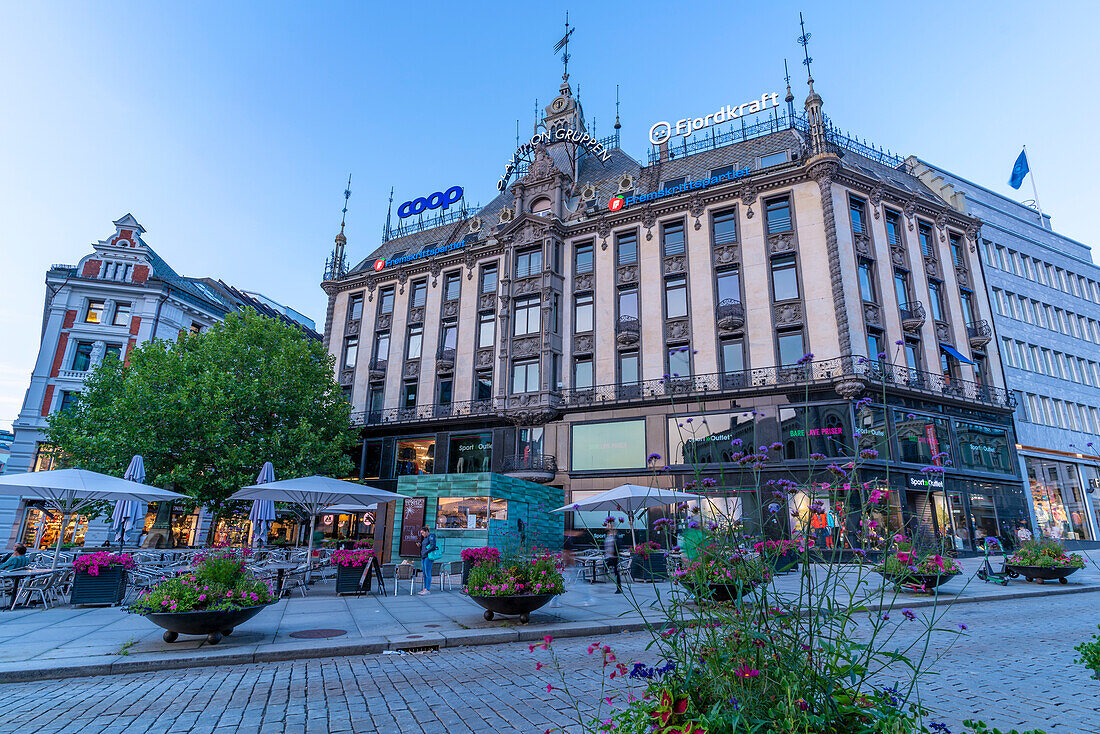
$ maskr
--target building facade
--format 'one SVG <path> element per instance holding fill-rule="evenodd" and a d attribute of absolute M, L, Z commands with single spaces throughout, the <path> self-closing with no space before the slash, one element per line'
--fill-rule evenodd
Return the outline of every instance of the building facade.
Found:
<path fill-rule="evenodd" d="M 1100 546 L 1100 371 L 1100 269 L 1093 263 L 1090 247 L 1053 231 L 1049 216 L 917 159 L 909 159 L 915 171 L 931 187 L 983 222 L 980 245 L 1007 384 L 1016 396 L 1018 447 L 1039 531 L 1073 545 Z"/>
<path fill-rule="evenodd" d="M 104 359 L 126 359 L 135 345 L 153 339 L 174 340 L 183 331 L 199 332 L 239 308 L 250 307 L 272 318 L 281 318 L 319 339 L 311 321 L 264 298 L 263 302 L 216 279 L 180 277 L 142 238 L 145 229 L 129 214 L 114 222 L 114 234 L 93 244 L 91 252 L 74 265 L 53 265 L 47 273 L 40 349 L 14 432 L 6 474 L 54 469 L 49 446 L 43 441 L 49 415 L 68 406 L 80 394 L 85 377 Z M 58 532 L 64 532 L 65 542 L 96 541 L 107 537 L 103 520 L 88 525 L 83 518 L 71 518 L 68 528 L 60 529 L 58 519 L 52 521 L 33 504 L 19 499 L 4 497 L 0 499 L 0 528 L 4 528 L 8 547 L 19 541 L 32 546 L 51 545 Z M 202 518 L 189 514 L 178 518 L 178 535 L 189 543 Z"/>
<path fill-rule="evenodd" d="M 804 113 L 795 113 L 789 88 L 783 113 L 774 94 L 740 107 L 761 115 L 695 139 L 655 144 L 644 164 L 619 149 L 617 136 L 594 142 L 566 79 L 532 139 L 510 161 L 497 198 L 479 211 L 445 214 L 428 222 L 388 229 L 383 245 L 346 271 L 341 237 L 322 286 L 330 297 L 324 335 L 362 431 L 360 477 L 383 485 L 406 475 L 491 471 L 551 484 L 570 502 L 624 483 L 706 487 L 706 510 L 734 516 L 754 530 L 790 514 L 772 498 L 768 482 L 790 477 L 804 489 L 786 501 L 797 514 L 818 498 L 840 543 L 848 509 L 834 498 L 814 496 L 811 484 L 828 478 L 827 464 L 862 456 L 860 478 L 890 489 L 884 526 L 929 533 L 965 552 L 986 534 L 1011 539 L 1028 516 L 1016 455 L 1012 411 L 995 342 L 987 331 L 991 315 L 976 238 L 980 221 L 955 208 L 907 171 L 904 164 L 831 129 L 811 83 Z M 758 478 L 746 469 L 742 454 L 757 445 L 774 447 Z M 602 518 L 574 512 L 573 525 L 597 525 Z"/>

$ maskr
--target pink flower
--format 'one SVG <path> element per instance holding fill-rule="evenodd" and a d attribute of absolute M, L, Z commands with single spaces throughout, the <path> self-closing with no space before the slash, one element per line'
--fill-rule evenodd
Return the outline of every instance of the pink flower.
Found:
<path fill-rule="evenodd" d="M 743 664 L 734 671 L 735 675 L 742 678 L 754 678 L 760 676 L 760 671 L 745 664 Z"/>

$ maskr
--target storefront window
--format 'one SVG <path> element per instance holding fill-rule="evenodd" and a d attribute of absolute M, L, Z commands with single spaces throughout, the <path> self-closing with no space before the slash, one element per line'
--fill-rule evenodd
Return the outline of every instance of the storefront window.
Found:
<path fill-rule="evenodd" d="M 751 414 L 739 413 L 716 413 L 668 418 L 668 436 L 669 442 L 668 461 L 670 465 L 687 465 L 732 462 L 732 453 L 749 451 L 754 444 L 754 426 Z M 744 449 L 731 443 L 736 439 L 741 439 Z"/>
<path fill-rule="evenodd" d="M 973 423 L 956 422 L 956 430 L 959 446 L 958 465 L 963 468 L 995 472 L 1014 473 L 1007 430 Z"/>
<path fill-rule="evenodd" d="M 396 444 L 396 461 L 395 476 L 430 474 L 434 473 L 435 443 L 434 438 L 421 438 L 419 439 L 410 439 L 398 440 Z"/>
<path fill-rule="evenodd" d="M 1087 507 L 1075 465 L 1067 462 L 1046 460 L 1033 457 L 1024 457 L 1037 518 L 1039 534 L 1057 540 L 1093 540 L 1087 517 Z"/>
<path fill-rule="evenodd" d="M 1080 465 L 1085 484 L 1085 489 L 1089 493 L 1094 516 L 1095 523 L 1094 527 L 1100 528 L 1100 470 L 1093 466 L 1087 465 Z"/>
<path fill-rule="evenodd" d="M 48 513 L 37 507 L 31 507 L 27 509 L 22 538 L 20 542 L 29 549 L 36 549 L 52 548 L 56 546 L 58 534 L 61 529 L 61 516 L 52 512 Z M 67 519 L 62 538 L 62 546 L 82 546 L 84 538 L 87 527 L 87 519 L 83 516 L 75 516 L 69 515 Z"/>
<path fill-rule="evenodd" d="M 506 521 L 508 517 L 507 501 L 499 498 L 479 497 L 439 497 L 436 518 L 436 528 L 456 530 L 483 530 L 488 529 L 489 521 Z"/>
<path fill-rule="evenodd" d="M 382 440 L 371 440 L 366 442 L 365 447 L 365 457 L 363 465 L 363 477 L 366 479 L 376 479 L 381 478 Z"/>
<path fill-rule="evenodd" d="M 818 551 L 852 547 L 858 531 L 849 521 L 849 513 L 854 504 L 857 513 L 853 517 L 858 516 L 858 497 L 841 489 L 830 489 L 826 490 L 802 490 L 795 493 L 790 500 L 791 509 L 789 513 L 791 534 L 796 538 L 807 538 L 813 541 L 813 548 Z"/>
<path fill-rule="evenodd" d="M 948 420 L 917 414 L 896 408 L 894 414 L 895 428 L 898 442 L 901 461 L 918 464 L 940 466 L 948 466 L 951 452 Z"/>
<path fill-rule="evenodd" d="M 624 469 L 643 468 L 646 464 L 645 420 L 622 421 L 572 425 L 571 444 L 572 454 L 571 469 L 576 471 L 606 469 Z"/>
<path fill-rule="evenodd" d="M 958 547 L 958 543 L 954 539 L 953 525 L 944 488 L 944 478 L 942 474 L 925 475 L 924 474 L 908 475 L 905 492 L 906 502 L 906 523 L 905 534 L 920 547 L 931 548 L 947 548 Z M 963 546 L 968 535 L 964 533 Z"/>
<path fill-rule="evenodd" d="M 786 459 L 809 459 L 811 454 L 819 454 L 829 457 L 852 456 L 851 440 L 852 436 L 848 403 L 794 408 L 779 408 L 780 433 Z"/>
<path fill-rule="evenodd" d="M 492 433 L 479 433 L 477 434 L 451 437 L 448 460 L 450 473 L 463 473 L 486 472 L 490 471 L 492 451 Z"/>
<path fill-rule="evenodd" d="M 873 450 L 878 452 L 878 459 L 885 459 L 890 458 L 889 448 L 890 444 L 885 409 L 878 406 L 863 406 L 856 413 L 856 431 L 859 435 L 857 445 L 859 450 Z"/>
<path fill-rule="evenodd" d="M 775 503 L 774 512 L 765 509 L 766 518 L 762 518 L 759 501 L 756 492 L 736 492 L 727 490 L 721 494 L 708 494 L 701 503 L 701 515 L 704 523 L 714 522 L 721 527 L 730 527 L 745 535 L 759 538 L 764 532 L 764 528 L 772 528 L 771 539 L 778 539 L 786 537 L 783 519 L 784 507 L 779 503 Z M 762 520 L 766 521 L 762 527 Z"/>

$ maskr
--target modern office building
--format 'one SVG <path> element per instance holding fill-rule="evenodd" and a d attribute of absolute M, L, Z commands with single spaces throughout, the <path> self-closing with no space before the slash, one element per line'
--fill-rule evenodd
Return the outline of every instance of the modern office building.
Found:
<path fill-rule="evenodd" d="M 21 411 L 14 425 L 14 436 L 6 474 L 53 469 L 50 447 L 43 440 L 49 414 L 66 408 L 80 392 L 86 375 L 105 358 L 126 359 L 133 346 L 151 339 L 174 340 L 183 331 L 197 332 L 224 318 L 227 313 L 247 307 L 294 325 L 316 339 L 322 338 L 313 329 L 313 322 L 265 298 L 261 299 L 214 279 L 181 277 L 142 239 L 145 229 L 129 214 L 114 222 L 114 234 L 93 244 L 91 252 L 74 265 L 53 265 L 47 273 L 40 348 Z M 0 497 L 0 524 L 7 547 L 18 541 L 34 545 L 51 544 L 59 529 L 59 518 L 51 523 L 35 505 L 16 498 Z M 105 532 L 102 521 L 88 528 L 83 518 L 73 518 L 65 531 L 65 542 L 79 542 L 90 529 L 94 540 Z M 202 520 L 188 514 L 187 525 L 187 536 Z"/>
<path fill-rule="evenodd" d="M 754 529 L 789 514 L 767 482 L 792 478 L 801 488 L 788 509 L 804 514 L 814 498 L 826 506 L 829 528 L 843 528 L 853 509 L 810 487 L 830 477 L 826 464 L 861 458 L 860 478 L 890 490 L 881 530 L 907 526 L 969 551 L 982 536 L 999 535 L 1009 543 L 1028 516 L 1012 424 L 1013 396 L 1006 392 L 976 238 L 980 223 L 908 172 L 903 161 L 838 132 L 827 122 L 812 79 L 803 112 L 795 112 L 792 93 L 763 95 L 694 119 L 653 124 L 647 161 L 637 161 L 619 147 L 619 132 L 598 141 L 591 135 L 566 77 L 533 136 L 507 163 L 494 200 L 476 212 L 454 205 L 458 188 L 411 200 L 398 209 L 402 224 L 386 228 L 382 243 L 353 268 L 344 266 L 346 239 L 339 235 L 322 284 L 329 298 L 324 336 L 362 432 L 359 473 L 364 480 L 393 487 L 400 476 L 491 471 L 553 485 L 574 500 L 627 482 L 681 487 L 701 478 L 709 510 L 727 513 Z M 459 504 L 501 521 L 510 511 L 485 500 Z M 744 455 L 768 446 L 758 481 Z M 569 522 L 593 525 L 602 518 L 577 513 Z"/>
<path fill-rule="evenodd" d="M 980 243 L 1007 386 L 1015 393 L 1018 448 L 1030 490 L 1038 530 L 1073 545 L 1100 545 L 1100 397 L 1100 269 L 1094 264 L 1089 246 L 1054 232 L 1049 216 L 913 157 L 907 163 L 920 179 L 959 209 L 982 220 Z"/>

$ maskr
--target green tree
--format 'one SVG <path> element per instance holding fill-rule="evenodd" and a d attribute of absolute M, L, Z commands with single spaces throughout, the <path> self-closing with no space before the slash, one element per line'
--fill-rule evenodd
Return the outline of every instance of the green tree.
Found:
<path fill-rule="evenodd" d="M 135 453 L 144 456 L 148 484 L 173 488 L 220 515 L 235 509 L 226 500 L 235 490 L 252 483 L 263 462 L 272 461 L 278 479 L 315 474 L 344 477 L 353 469 L 346 453 L 357 440 L 348 420 L 350 408 L 334 378 L 333 359 L 319 342 L 309 339 L 295 328 L 249 310 L 229 315 L 226 320 L 199 334 L 182 333 L 178 341 L 151 340 L 132 351 L 128 364 L 107 358 L 88 377 L 81 397 L 69 410 L 51 415 L 47 439 L 62 452 L 62 463 L 120 476 Z"/>

